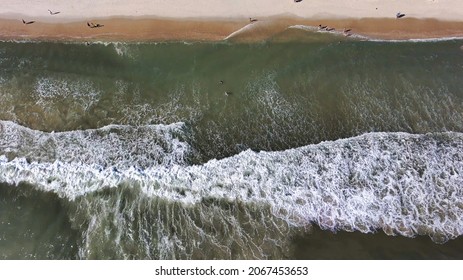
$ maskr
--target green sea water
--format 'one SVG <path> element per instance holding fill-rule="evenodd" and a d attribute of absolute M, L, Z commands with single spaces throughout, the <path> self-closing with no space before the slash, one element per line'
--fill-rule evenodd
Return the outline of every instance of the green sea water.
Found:
<path fill-rule="evenodd" d="M 463 62 L 462 40 L 426 42 L 391 42 L 351 40 L 299 31 L 297 41 L 273 39 L 260 43 L 200 42 L 125 43 L 0 42 L 0 258 L 9 259 L 321 259 L 408 259 L 462 258 L 463 210 Z"/>

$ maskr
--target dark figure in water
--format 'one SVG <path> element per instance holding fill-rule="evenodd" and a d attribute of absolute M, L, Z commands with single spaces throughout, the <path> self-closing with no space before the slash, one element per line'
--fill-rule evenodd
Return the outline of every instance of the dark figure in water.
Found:
<path fill-rule="evenodd" d="M 220 84 L 224 84 L 224 81 L 222 80 L 219 81 Z"/>
<path fill-rule="evenodd" d="M 347 37 L 352 35 L 350 34 L 352 33 L 348 33 L 353 29 L 348 29 L 344 28 L 343 34 L 345 34 L 343 35 Z"/>
<path fill-rule="evenodd" d="M 294 0 L 294 2 L 299 3 L 297 2 L 302 2 L 302 0 Z"/>
<path fill-rule="evenodd" d="M 252 23 L 257 21 L 257 19 L 249 18 L 250 22 Z"/>
<path fill-rule="evenodd" d="M 405 14 L 400 13 L 399 11 L 396 15 L 397 20 L 398 19 L 401 18 L 405 16 Z"/>
<path fill-rule="evenodd" d="M 34 23 L 36 21 L 30 21 L 26 22 L 23 18 L 22 20 L 23 24 L 27 24 L 26 25 Z"/>
<path fill-rule="evenodd" d="M 318 27 L 319 30 L 323 30 L 327 28 L 326 24 L 325 26 L 322 26 L 320 23 Z"/>

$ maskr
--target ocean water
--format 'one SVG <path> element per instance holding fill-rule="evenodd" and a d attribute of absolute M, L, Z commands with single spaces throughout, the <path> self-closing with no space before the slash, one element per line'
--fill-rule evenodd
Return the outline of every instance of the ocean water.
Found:
<path fill-rule="evenodd" d="M 254 43 L 219 42 L 215 43 L 114 43 L 0 42 L 0 258 L 9 259 L 458 259 L 463 258 L 463 81 L 463 60 L 462 41 L 408 42 L 361 41 L 293 29 L 264 42 Z"/>

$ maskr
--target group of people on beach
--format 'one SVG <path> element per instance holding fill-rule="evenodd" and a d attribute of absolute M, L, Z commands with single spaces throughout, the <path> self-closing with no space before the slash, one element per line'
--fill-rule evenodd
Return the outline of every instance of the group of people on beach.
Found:
<path fill-rule="evenodd" d="M 98 23 L 96 24 L 92 22 L 87 22 L 87 26 L 90 28 L 99 28 L 105 26 L 103 25 Z"/>
<path fill-rule="evenodd" d="M 335 28 L 331 27 L 326 26 L 328 25 L 323 25 L 319 24 L 318 29 L 320 31 L 325 31 L 330 32 L 335 31 Z M 353 35 L 350 32 L 353 30 L 349 28 L 344 28 L 343 33 L 343 35 L 347 37 Z"/>
<path fill-rule="evenodd" d="M 320 31 L 324 31 L 329 32 L 335 31 L 335 28 L 324 25 L 319 24 L 318 26 L 318 30 Z M 104 25 L 97 23 L 96 24 L 92 22 L 87 22 L 87 26 L 90 28 L 100 28 L 104 26 Z M 344 28 L 343 33 L 343 35 L 347 37 L 352 35 L 350 32 L 353 30 L 349 28 Z M 396 14 L 396 18 L 399 19 L 405 16 L 406 15 L 400 12 L 399 12 Z M 35 21 L 26 21 L 22 19 L 23 24 L 27 25 L 35 23 Z M 250 17 L 248 22 L 252 23 L 257 22 L 257 19 L 255 18 Z M 59 11 L 52 12 L 49 8 L 48 11 L 51 15 L 56 15 L 60 13 Z M 303 0 L 294 0 L 294 2 L 300 2 Z M 223 81 L 220 82 L 223 83 Z"/>
<path fill-rule="evenodd" d="M 92 22 L 87 22 L 87 26 L 90 28 L 99 28 L 104 26 L 104 25 L 97 23 L 96 24 Z M 56 15 L 61 13 L 62 12 L 58 11 L 53 12 L 52 10 L 48 9 L 49 14 L 52 15 Z M 35 21 L 25 21 L 23 18 L 22 20 L 23 24 L 28 25 L 35 23 Z"/>
<path fill-rule="evenodd" d="M 323 25 L 319 24 L 318 29 L 320 31 L 326 31 L 328 32 L 335 31 L 335 28 L 330 27 L 326 25 Z M 343 35 L 347 37 L 352 35 L 350 32 L 353 30 L 349 28 L 344 28 L 343 33 Z M 399 11 L 396 15 L 396 18 L 399 19 L 404 17 L 406 15 L 404 14 L 400 12 Z"/>
<path fill-rule="evenodd" d="M 48 10 L 49 14 L 51 15 L 55 15 L 60 14 L 60 11 L 56 11 L 54 12 L 49 9 Z M 22 20 L 23 24 L 27 25 L 35 23 L 35 21 L 25 21 L 23 18 Z"/>

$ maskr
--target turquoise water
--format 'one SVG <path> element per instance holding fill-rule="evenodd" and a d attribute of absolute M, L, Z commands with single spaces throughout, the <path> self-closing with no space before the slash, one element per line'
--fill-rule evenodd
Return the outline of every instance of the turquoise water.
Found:
<path fill-rule="evenodd" d="M 401 42 L 341 41 L 336 37 L 310 35 L 307 39 L 288 42 L 269 41 L 249 44 L 228 43 L 104 43 L 0 42 L 0 172 L 0 206 L 1 258 L 102 259 L 255 259 L 319 258 L 461 258 L 462 245 L 463 181 L 463 53 L 460 49 L 461 41 Z M 325 249 L 345 245 L 346 250 L 320 250 L 321 243 Z"/>

